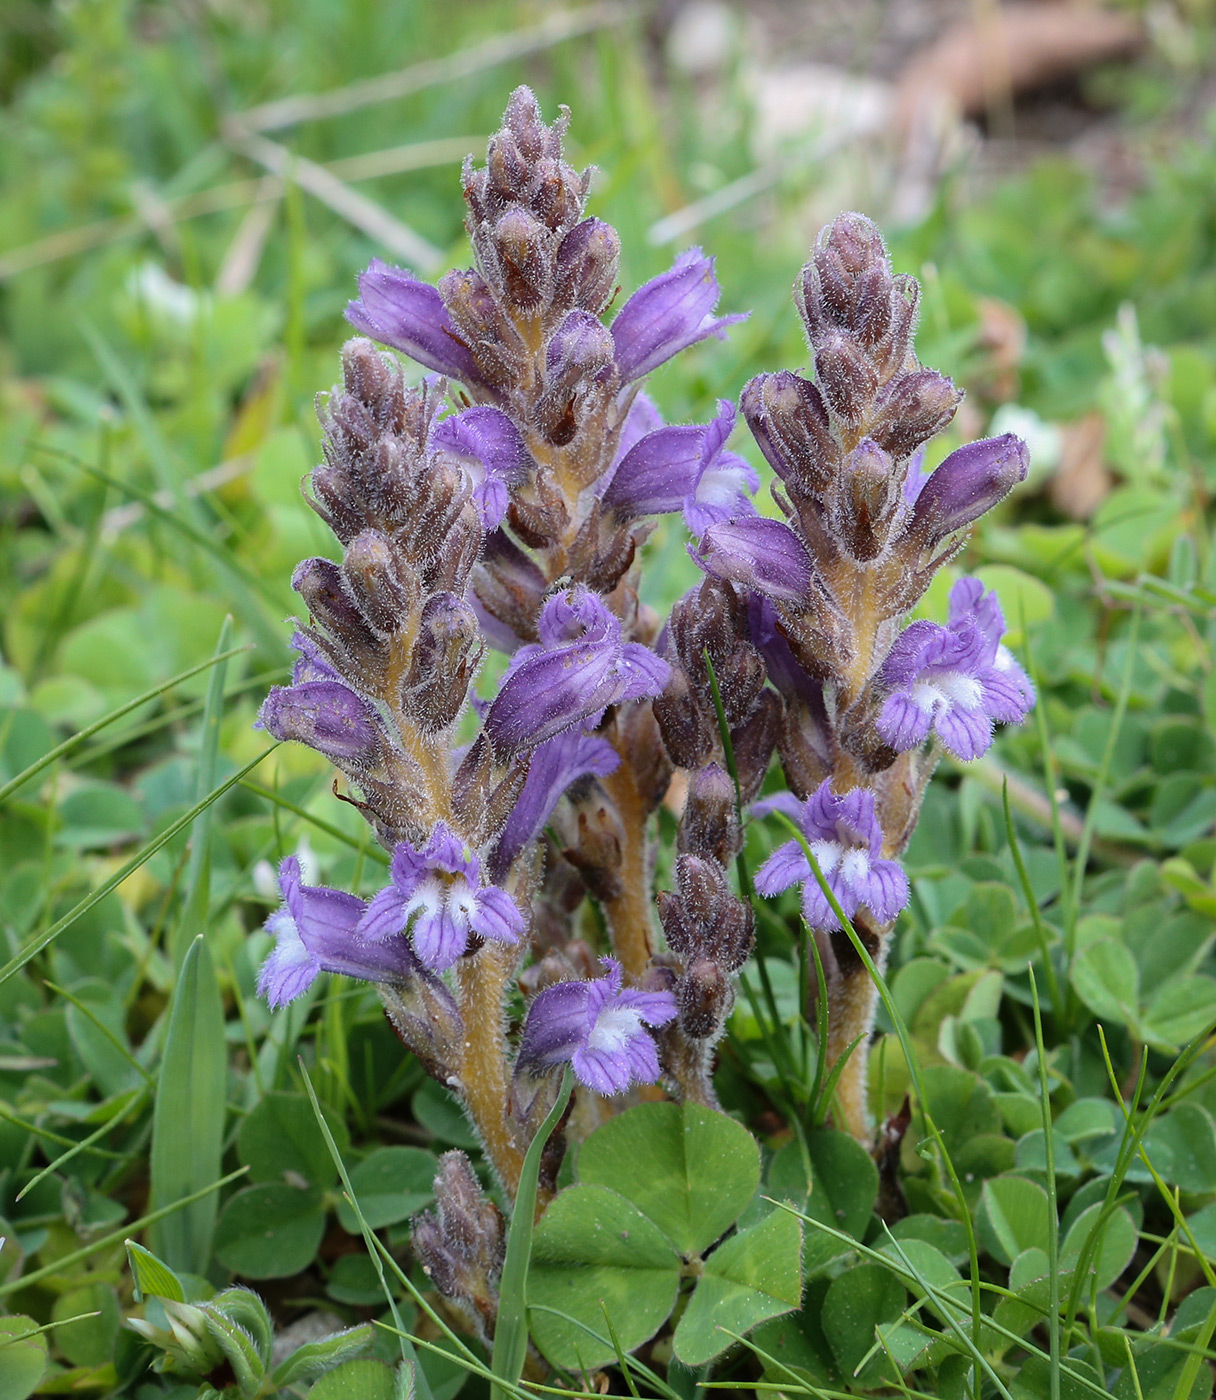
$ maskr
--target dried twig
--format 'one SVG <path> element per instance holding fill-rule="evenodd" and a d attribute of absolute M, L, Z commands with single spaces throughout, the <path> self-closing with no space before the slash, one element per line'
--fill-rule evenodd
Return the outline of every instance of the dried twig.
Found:
<path fill-rule="evenodd" d="M 49 264 L 144 231 L 149 225 L 142 213 L 115 217 L 61 231 L 0 255 L 0 281 L 37 266 Z M 376 178 L 455 162 L 486 141 L 484 136 L 460 136 L 404 145 L 336 160 L 322 167 L 340 180 L 355 181 Z M 163 206 L 177 221 L 281 199 L 286 183 L 275 175 L 239 180 L 163 201 Z"/>
<path fill-rule="evenodd" d="M 443 264 L 444 254 L 422 236 L 390 214 L 379 204 L 353 189 L 330 170 L 264 137 L 252 136 L 237 143 L 236 149 L 282 179 L 290 179 L 368 236 L 382 248 L 424 272 L 432 272 Z"/>
<path fill-rule="evenodd" d="M 240 141 L 255 133 L 282 129 L 302 122 L 343 114 L 373 104 L 394 100 L 440 83 L 462 79 L 487 68 L 544 49 L 586 33 L 623 22 L 637 7 L 622 0 L 613 1 L 555 12 L 533 27 L 492 37 L 480 43 L 441 58 L 425 60 L 407 68 L 364 79 L 327 92 L 288 96 L 233 115 L 226 122 L 225 134 L 229 140 Z"/>

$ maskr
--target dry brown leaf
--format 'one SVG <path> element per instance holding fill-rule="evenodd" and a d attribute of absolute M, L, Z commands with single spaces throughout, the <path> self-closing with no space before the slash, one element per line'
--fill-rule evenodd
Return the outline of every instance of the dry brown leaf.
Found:
<path fill-rule="evenodd" d="M 1063 514 L 1075 520 L 1089 520 L 1108 495 L 1113 487 L 1113 478 L 1105 465 L 1103 451 L 1107 425 L 1102 414 L 1095 412 L 1063 427 L 1061 456 L 1060 463 L 1048 486 L 1048 495 L 1053 505 Z"/>
<path fill-rule="evenodd" d="M 1134 53 L 1143 41 L 1143 27 L 1135 17 L 1088 4 L 1020 4 L 991 6 L 986 14 L 949 28 L 943 36 L 911 59 L 898 82 L 897 112 L 902 129 L 912 129 L 924 111 L 947 100 L 966 116 L 977 116 L 1009 104 L 1010 97 L 1058 81 L 1093 66 Z"/>

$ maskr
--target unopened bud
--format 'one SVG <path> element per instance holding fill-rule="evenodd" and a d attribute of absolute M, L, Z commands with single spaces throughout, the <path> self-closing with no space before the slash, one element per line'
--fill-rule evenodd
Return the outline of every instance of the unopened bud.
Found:
<path fill-rule="evenodd" d="M 451 593 L 440 593 L 429 598 L 423 610 L 407 683 L 402 698 L 403 707 L 423 730 L 437 733 L 453 723 L 461 711 L 473 673 L 481 657 L 480 632 L 475 614 L 467 604 Z"/>
<path fill-rule="evenodd" d="M 892 464 L 890 457 L 871 438 L 866 438 L 846 457 L 840 479 L 840 495 L 837 508 L 847 548 L 854 558 L 863 562 L 876 558 L 884 549 L 894 495 L 891 478 Z"/>
<path fill-rule="evenodd" d="M 502 292 L 509 307 L 526 315 L 533 315 L 547 300 L 552 288 L 551 234 L 537 218 L 525 209 L 517 206 L 504 213 L 495 226 L 492 239 L 498 262 Z"/>
<path fill-rule="evenodd" d="M 840 448 L 831 431 L 828 413 L 819 390 L 813 383 L 789 371 L 759 375 L 745 387 L 741 400 L 742 409 L 754 436 L 769 463 L 780 478 L 798 482 L 811 491 L 820 491 L 826 488 L 833 478 L 839 462 Z"/>
<path fill-rule="evenodd" d="M 734 992 L 723 969 L 714 961 L 708 958 L 698 958 L 690 964 L 678 981 L 676 989 L 680 1026 L 688 1036 L 694 1039 L 706 1039 L 715 1035 L 728 1015 L 734 1000 Z"/>
<path fill-rule="evenodd" d="M 724 769 L 716 763 L 710 763 L 695 773 L 690 783 L 678 835 L 678 848 L 681 853 L 710 857 L 724 867 L 733 859 L 741 845 L 741 835 L 738 818 L 734 783 Z"/>
<path fill-rule="evenodd" d="M 403 624 L 417 596 L 418 586 L 416 576 L 398 556 L 391 541 L 378 530 L 365 530 L 349 544 L 343 564 L 343 573 L 347 589 L 366 620 L 381 633 L 391 635 Z"/>
<path fill-rule="evenodd" d="M 578 308 L 597 316 L 604 311 L 613 294 L 619 272 L 620 238 L 615 229 L 601 220 L 593 218 L 582 221 L 565 234 L 557 253 L 555 285 L 553 299 L 554 305 L 563 309 Z"/>
<path fill-rule="evenodd" d="M 947 426 L 953 417 L 963 396 L 950 379 L 934 371 L 921 369 L 894 379 L 884 393 L 871 422 L 870 435 L 895 460 L 902 460 Z"/>
<path fill-rule="evenodd" d="M 816 379 L 822 395 L 832 413 L 853 429 L 870 417 L 878 387 L 878 374 L 870 357 L 850 333 L 835 329 L 826 331 L 815 348 Z"/>

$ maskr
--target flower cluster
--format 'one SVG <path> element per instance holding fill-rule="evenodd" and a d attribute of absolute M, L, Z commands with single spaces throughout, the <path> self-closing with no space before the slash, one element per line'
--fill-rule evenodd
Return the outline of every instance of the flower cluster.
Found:
<path fill-rule="evenodd" d="M 614 317 L 620 238 L 586 210 L 589 176 L 564 160 L 565 115 L 551 127 L 522 87 L 512 97 L 483 167 L 463 172 L 474 264 L 427 286 L 406 270 L 372 262 L 346 314 L 361 335 L 343 348 L 343 379 L 321 406 L 325 459 L 309 477 L 309 503 L 335 534 L 342 556 L 304 560 L 292 579 L 307 616 L 295 626 L 292 683 L 270 691 L 258 722 L 276 738 L 307 744 L 335 763 L 391 860 L 389 882 L 370 899 L 303 884 L 298 860 L 287 858 L 259 988 L 273 1007 L 306 994 L 323 970 L 374 982 L 399 1038 L 462 1103 L 507 1194 L 514 1196 L 525 1151 L 557 1095 L 557 1069 L 569 1064 L 584 1093 L 612 1097 L 661 1079 L 671 1095 L 714 1106 L 713 1060 L 755 939 L 753 906 L 731 886 L 747 811 L 783 810 L 802 832 L 760 867 L 755 886 L 766 897 L 796 885 L 829 970 L 829 1052 L 834 1057 L 868 1028 L 871 1004 L 840 913 L 879 958 L 909 891 L 899 863 L 939 748 L 972 759 L 1034 702 L 1030 683 L 1003 646 L 1000 606 L 973 578 L 955 584 L 947 625 L 904 621 L 935 572 L 961 549 L 967 527 L 1026 474 L 1025 447 L 1011 436 L 962 447 L 926 476 L 922 448 L 951 418 L 960 394 L 915 358 L 916 281 L 894 275 L 878 232 L 861 216 L 845 215 L 822 234 L 796 290 L 814 361 L 814 380 L 786 371 L 759 375 L 742 393 L 743 416 L 777 478 L 781 521 L 756 513 L 757 472 L 728 448 L 738 410 L 725 400 L 707 424 L 664 424 L 641 381 L 679 351 L 727 333 L 711 261 L 694 248 L 627 298 Z M 415 1249 L 434 1282 L 485 1337 L 493 1333 L 504 1226 L 461 1153 L 442 1160 L 435 1212 L 415 1222 Z M 704 578 L 662 619 L 638 601 L 640 546 L 663 514 L 681 516 Z M 664 797 L 679 815 L 673 890 L 653 894 L 652 816 Z M 839 1080 L 843 1123 L 865 1133 L 857 1053 Z M 542 1157 L 541 1200 L 556 1189 L 561 1133 Z M 496 686 L 474 693 L 487 651 L 505 654 Z M 756 803 L 776 753 L 789 791 Z M 578 912 L 588 896 L 600 905 L 603 947 Z M 418 385 L 373 340 L 422 366 Z"/>

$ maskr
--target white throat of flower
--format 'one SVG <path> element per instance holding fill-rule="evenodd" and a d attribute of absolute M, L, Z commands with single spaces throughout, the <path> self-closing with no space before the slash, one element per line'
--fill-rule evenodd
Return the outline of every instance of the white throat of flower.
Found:
<path fill-rule="evenodd" d="M 642 1033 L 642 1024 L 639 1012 L 631 1007 L 608 1006 L 597 1015 L 588 1039 L 588 1049 L 610 1053 L 618 1053 L 627 1050 L 630 1041 Z"/>
<path fill-rule="evenodd" d="M 980 707 L 982 696 L 980 684 L 975 678 L 959 670 L 934 671 L 932 679 L 920 679 L 911 687 L 911 700 L 923 713 L 932 714 L 941 710 L 947 712 L 954 708 L 973 710 Z"/>

